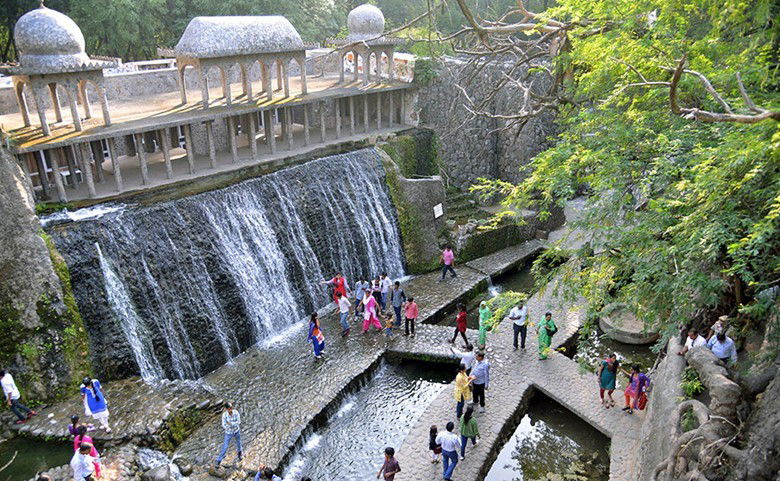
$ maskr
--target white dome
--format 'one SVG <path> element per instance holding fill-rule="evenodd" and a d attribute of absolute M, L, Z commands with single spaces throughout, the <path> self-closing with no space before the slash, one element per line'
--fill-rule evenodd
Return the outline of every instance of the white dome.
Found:
<path fill-rule="evenodd" d="M 175 48 L 176 54 L 202 58 L 207 58 L 303 50 L 305 46 L 299 34 L 290 22 L 284 16 L 219 16 L 215 17 L 196 17 L 191 20 Z"/>
<path fill-rule="evenodd" d="M 90 62 L 89 58 L 85 52 L 85 42 L 82 32 L 75 22 L 67 16 L 57 11 L 42 6 L 25 14 L 17 22 L 14 31 L 14 39 L 19 55 L 20 65 L 26 70 L 48 73 L 68 70 Z"/>
<path fill-rule="evenodd" d="M 364 4 L 357 7 L 350 12 L 347 20 L 349 32 L 348 40 L 363 40 L 378 37 L 383 34 L 385 21 L 384 16 L 381 10 L 375 6 L 368 4 Z"/>

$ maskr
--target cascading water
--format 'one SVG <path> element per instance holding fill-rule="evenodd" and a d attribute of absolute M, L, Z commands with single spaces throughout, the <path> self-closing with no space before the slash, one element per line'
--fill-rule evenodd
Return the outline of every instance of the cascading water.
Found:
<path fill-rule="evenodd" d="M 97 218 L 62 224 L 49 228 L 70 268 L 74 290 L 89 333 L 92 350 L 101 369 L 110 376 L 140 373 L 145 377 L 196 378 L 214 369 L 253 344 L 303 319 L 308 313 L 326 305 L 331 297 L 319 281 L 341 271 L 352 284 L 357 277 L 375 276 L 385 272 L 394 277 L 403 275 L 403 256 L 394 208 L 387 194 L 381 160 L 372 148 L 320 159 L 218 190 L 147 207 L 132 207 Z"/>

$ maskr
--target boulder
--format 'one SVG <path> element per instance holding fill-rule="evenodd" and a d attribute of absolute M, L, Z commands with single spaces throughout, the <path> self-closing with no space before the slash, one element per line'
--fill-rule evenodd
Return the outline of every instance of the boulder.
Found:
<path fill-rule="evenodd" d="M 175 481 L 171 473 L 170 466 L 166 464 L 157 467 L 143 473 L 141 477 L 141 481 Z"/>

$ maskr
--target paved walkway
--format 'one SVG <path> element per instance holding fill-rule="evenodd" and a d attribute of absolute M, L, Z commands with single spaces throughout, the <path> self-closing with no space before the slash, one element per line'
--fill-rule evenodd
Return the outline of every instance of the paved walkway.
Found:
<path fill-rule="evenodd" d="M 532 259 L 544 249 L 545 241 L 534 239 L 517 245 L 508 247 L 489 255 L 466 263 L 466 266 L 476 270 L 492 277 L 499 276 L 524 263 Z"/>

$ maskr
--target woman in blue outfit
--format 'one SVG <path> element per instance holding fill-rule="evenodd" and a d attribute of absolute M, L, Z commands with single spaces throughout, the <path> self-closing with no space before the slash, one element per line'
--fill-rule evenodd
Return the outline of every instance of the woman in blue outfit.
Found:
<path fill-rule="evenodd" d="M 112 433 L 108 423 L 109 412 L 107 406 L 107 402 L 100 383 L 97 379 L 92 379 L 85 377 L 80 387 L 85 407 L 85 414 L 96 419 L 107 433 Z"/>
<path fill-rule="evenodd" d="M 311 315 L 308 334 L 308 341 L 312 343 L 315 358 L 320 359 L 325 347 L 324 335 L 320 327 L 319 317 L 317 313 L 312 313 Z"/>

